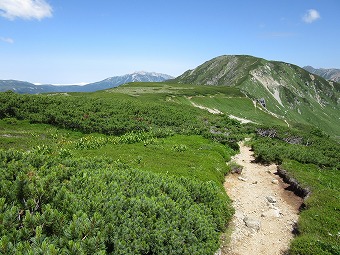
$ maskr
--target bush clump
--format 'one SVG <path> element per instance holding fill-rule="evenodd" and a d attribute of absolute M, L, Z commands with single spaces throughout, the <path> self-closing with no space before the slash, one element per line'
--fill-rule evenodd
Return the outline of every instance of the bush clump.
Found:
<path fill-rule="evenodd" d="M 0 223 L 0 254 L 7 254 L 164 254 L 213 254 L 219 247 L 219 235 L 224 229 L 232 213 L 229 202 L 215 182 L 196 181 L 185 178 L 173 177 L 135 170 L 108 159 L 95 158 L 90 160 L 68 158 L 39 153 L 34 150 L 24 153 L 13 151 L 0 151 Z"/>

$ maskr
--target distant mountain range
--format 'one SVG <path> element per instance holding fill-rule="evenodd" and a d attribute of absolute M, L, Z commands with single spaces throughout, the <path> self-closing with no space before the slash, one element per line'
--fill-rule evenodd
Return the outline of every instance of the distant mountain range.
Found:
<path fill-rule="evenodd" d="M 47 85 L 36 85 L 32 83 L 22 81 L 12 80 L 0 80 L 0 91 L 6 91 L 10 90 L 18 93 L 37 94 L 41 93 L 64 92 L 93 92 L 99 90 L 103 90 L 119 86 L 119 85 L 131 82 L 160 82 L 175 78 L 169 75 L 151 72 L 135 72 L 135 73 L 123 75 L 124 76 L 117 76 L 105 79 L 101 81 L 84 85 L 83 86 L 77 85 L 62 85 L 62 86 L 46 84 Z"/>
<path fill-rule="evenodd" d="M 311 66 L 304 66 L 306 67 L 302 67 L 307 71 L 320 76 L 327 80 L 331 80 L 336 82 L 340 82 L 340 69 L 333 69 L 335 68 L 328 69 L 322 68 L 316 69 Z"/>
<path fill-rule="evenodd" d="M 287 63 L 275 61 L 271 61 L 251 56 L 238 55 L 239 56 L 221 56 L 208 61 L 192 70 L 188 70 L 180 76 L 174 79 L 174 82 L 186 84 L 213 85 L 224 85 L 238 88 L 245 94 L 255 102 L 263 107 L 265 111 L 283 120 L 288 120 L 291 122 L 310 124 L 317 126 L 322 125 L 327 132 L 339 136 L 338 129 L 340 125 L 340 83 L 328 81 L 321 77 L 313 74 L 295 65 Z"/>

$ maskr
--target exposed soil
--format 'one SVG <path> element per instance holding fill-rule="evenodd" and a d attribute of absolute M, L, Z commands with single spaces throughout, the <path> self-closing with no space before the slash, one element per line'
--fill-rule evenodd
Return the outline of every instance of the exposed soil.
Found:
<path fill-rule="evenodd" d="M 292 232 L 298 219 L 299 208 L 304 200 L 297 196 L 292 192 L 284 189 L 289 185 L 283 182 L 281 178 L 275 174 L 277 171 L 277 165 L 271 165 L 267 166 L 255 163 L 250 148 L 241 143 L 240 146 L 240 153 L 233 158 L 233 161 L 244 167 L 241 174 L 231 174 L 226 177 L 224 186 L 228 195 L 233 201 L 233 206 L 236 210 L 231 224 L 232 230 L 231 239 L 223 245 L 219 254 L 226 255 L 246 255 L 253 254 L 270 255 L 283 254 L 289 247 L 290 242 L 294 236 Z"/>

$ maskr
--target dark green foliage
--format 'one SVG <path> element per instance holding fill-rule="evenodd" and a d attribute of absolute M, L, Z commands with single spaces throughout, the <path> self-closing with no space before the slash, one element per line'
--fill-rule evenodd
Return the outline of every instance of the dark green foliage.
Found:
<path fill-rule="evenodd" d="M 292 129 L 276 126 L 278 127 L 269 127 L 257 128 L 257 136 L 253 139 L 252 144 L 256 157 L 259 162 L 267 163 L 272 162 L 282 163 L 284 159 L 293 159 L 301 163 L 311 163 L 322 167 L 340 169 L 340 144 L 324 135 L 319 129 L 313 129 L 309 130 L 309 133 Z"/>
<path fill-rule="evenodd" d="M 101 159 L 83 160 L 62 159 L 48 154 L 42 155 L 36 151 L 25 153 L 14 151 L 0 151 L 0 222 L 0 254 L 19 254 L 29 252 L 35 254 L 196 254 L 212 254 L 217 250 L 219 233 L 224 229 L 232 211 L 229 207 L 225 196 L 214 182 L 204 182 L 172 177 L 134 170 L 113 161 Z"/>
<path fill-rule="evenodd" d="M 118 135 L 133 131 L 148 131 L 154 128 L 170 128 L 178 132 L 191 133 L 196 134 L 202 127 L 202 123 L 198 118 L 198 112 L 196 108 L 185 109 L 176 104 L 163 105 L 158 103 L 147 102 L 142 102 L 136 99 L 121 99 L 114 101 L 108 98 L 88 98 L 84 97 L 58 96 L 19 95 L 12 93 L 0 93 L 0 118 L 13 117 L 19 119 L 27 119 L 32 123 L 43 123 L 80 131 L 88 133 L 96 132 L 113 135 Z"/>
<path fill-rule="evenodd" d="M 140 141 L 140 134 L 150 133 L 152 137 L 166 137 L 175 133 L 186 134 L 200 134 L 224 144 L 231 146 L 234 150 L 238 150 L 237 141 L 241 140 L 246 129 L 237 121 L 231 119 L 225 115 L 220 115 L 212 116 L 208 112 L 192 107 L 185 107 L 176 103 L 151 102 L 134 98 L 119 97 L 115 98 L 109 97 L 84 96 L 80 95 L 76 96 L 70 96 L 56 95 L 52 96 L 40 95 L 20 95 L 9 92 L 10 93 L 0 93 L 0 118 L 28 120 L 32 123 L 44 123 L 68 129 L 90 133 L 94 132 L 111 135 L 126 135 L 120 139 L 130 139 L 131 143 Z M 106 143 L 106 140 L 92 139 L 87 140 L 89 141 L 84 140 L 79 142 L 79 149 L 83 146 L 96 148 Z"/>
<path fill-rule="evenodd" d="M 226 145 L 235 151 L 238 151 L 239 149 L 237 142 L 241 140 L 248 134 L 253 131 L 247 126 L 242 125 L 239 121 L 232 119 L 225 115 L 222 115 L 218 117 L 220 118 L 216 118 L 207 122 L 211 125 L 209 130 L 206 130 L 203 134 L 204 137 L 211 139 L 222 144 Z"/>

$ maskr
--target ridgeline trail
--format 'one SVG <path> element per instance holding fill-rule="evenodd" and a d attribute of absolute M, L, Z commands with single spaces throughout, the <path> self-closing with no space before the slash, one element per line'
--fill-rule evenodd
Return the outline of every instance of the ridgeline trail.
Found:
<path fill-rule="evenodd" d="M 247 255 L 251 254 L 272 255 L 284 254 L 284 252 L 288 250 L 290 242 L 294 236 L 292 232 L 298 219 L 299 208 L 302 203 L 302 198 L 296 196 L 293 192 L 286 190 L 289 185 L 285 183 L 276 174 L 277 165 L 271 165 L 268 166 L 255 163 L 252 151 L 242 142 L 240 145 L 240 154 L 236 155 L 232 160 L 243 167 L 242 174 L 231 174 L 226 177 L 224 185 L 226 191 L 228 195 L 233 201 L 233 206 L 236 210 L 230 226 L 232 230 L 231 238 L 223 245 L 219 253 L 223 255 Z"/>

